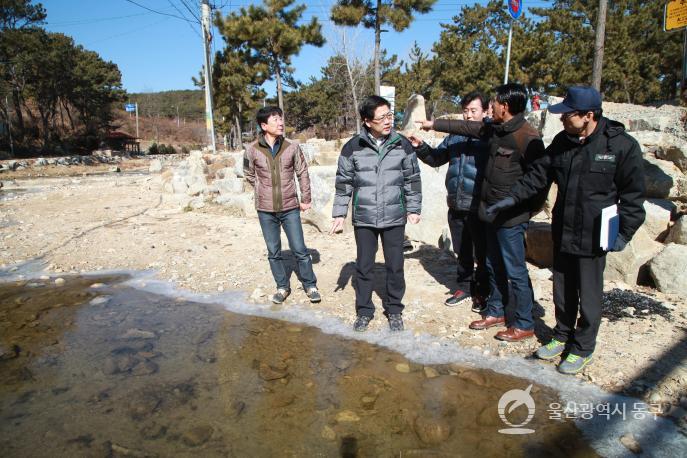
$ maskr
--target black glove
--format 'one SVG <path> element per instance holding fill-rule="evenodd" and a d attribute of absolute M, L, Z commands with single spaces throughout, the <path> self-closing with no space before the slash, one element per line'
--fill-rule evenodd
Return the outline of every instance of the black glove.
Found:
<path fill-rule="evenodd" d="M 615 243 L 611 250 L 611 251 L 615 252 L 619 252 L 623 250 L 628 242 L 620 235 L 619 234 L 616 238 Z"/>
<path fill-rule="evenodd" d="M 485 212 L 487 217 L 491 218 L 495 217 L 497 213 L 512 207 L 515 205 L 515 200 L 511 197 L 507 197 L 497 202 L 486 208 Z"/>

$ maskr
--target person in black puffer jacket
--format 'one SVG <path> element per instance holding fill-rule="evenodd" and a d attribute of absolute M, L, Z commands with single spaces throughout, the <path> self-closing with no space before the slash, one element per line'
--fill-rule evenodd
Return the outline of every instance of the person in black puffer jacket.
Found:
<path fill-rule="evenodd" d="M 489 293 L 489 280 L 486 264 L 486 234 L 484 226 L 477 215 L 481 182 L 488 157 L 488 142 L 478 139 L 456 135 L 448 135 L 437 148 L 432 148 L 418 137 L 410 135 L 409 139 L 413 145 L 419 160 L 434 168 L 449 163 L 445 181 L 447 191 L 448 221 L 453 249 L 457 257 L 457 274 L 456 281 L 460 283 L 470 278 L 470 294 L 459 287 L 444 303 L 448 306 L 454 306 L 471 296 L 473 300 L 473 311 L 480 313 L 486 304 L 486 298 Z M 483 121 L 489 106 L 489 100 L 484 94 L 474 91 L 461 98 L 464 120 Z"/>
<path fill-rule="evenodd" d="M 645 211 L 643 207 L 645 187 L 642 152 L 637 141 L 626 133 L 623 125 L 602 116 L 601 96 L 596 89 L 585 86 L 570 87 L 563 102 L 549 107 L 551 113 L 560 114 L 564 130 L 557 134 L 543 156 L 533 163 L 529 172 L 515 184 L 504 198 L 487 209 L 487 213 L 495 213 L 527 201 L 554 182 L 558 188 L 556 200 L 552 214 L 553 263 L 553 294 L 556 322 L 552 341 L 537 350 L 536 357 L 550 361 L 567 352 L 558 366 L 559 371 L 566 374 L 578 373 L 591 363 L 601 319 L 601 303 L 603 291 L 603 276 L 607 251 L 622 251 L 645 220 Z M 605 247 L 601 246 L 601 214 L 603 209 L 616 205 L 618 217 L 617 239 Z"/>

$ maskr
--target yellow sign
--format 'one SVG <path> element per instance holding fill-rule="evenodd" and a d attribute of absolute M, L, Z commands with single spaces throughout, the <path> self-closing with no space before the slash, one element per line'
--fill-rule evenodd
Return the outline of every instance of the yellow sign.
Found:
<path fill-rule="evenodd" d="M 672 0 L 665 5 L 664 26 L 664 31 L 673 31 L 687 27 L 687 0 Z"/>

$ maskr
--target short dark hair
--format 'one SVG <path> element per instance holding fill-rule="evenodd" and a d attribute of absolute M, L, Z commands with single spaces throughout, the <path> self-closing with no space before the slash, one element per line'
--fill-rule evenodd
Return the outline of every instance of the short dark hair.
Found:
<path fill-rule="evenodd" d="M 279 107 L 275 106 L 266 106 L 259 109 L 256 115 L 256 120 L 259 127 L 263 123 L 267 123 L 269 119 L 272 115 L 277 115 L 281 117 L 283 116 L 283 112 Z"/>
<path fill-rule="evenodd" d="M 499 86 L 495 89 L 496 95 L 495 100 L 501 104 L 508 104 L 510 115 L 516 115 L 525 111 L 527 100 L 527 90 L 523 85 L 516 83 L 509 83 L 504 85 Z"/>
<path fill-rule="evenodd" d="M 468 105 L 475 100 L 479 100 L 484 111 L 488 110 L 489 106 L 489 99 L 482 93 L 478 91 L 473 91 L 462 97 L 461 102 L 461 107 L 464 108 Z"/>
<path fill-rule="evenodd" d="M 374 113 L 376 109 L 382 106 L 386 106 L 391 108 L 390 102 L 384 98 L 377 95 L 372 95 L 365 98 L 360 105 L 359 109 L 359 113 L 362 120 L 372 120 L 374 117 Z"/>

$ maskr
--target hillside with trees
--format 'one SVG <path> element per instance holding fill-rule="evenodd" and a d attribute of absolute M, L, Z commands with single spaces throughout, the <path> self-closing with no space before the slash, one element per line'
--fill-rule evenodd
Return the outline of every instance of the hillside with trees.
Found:
<path fill-rule="evenodd" d="M 3 134 L 0 138 L 0 149 L 22 155 L 37 151 L 48 153 L 87 152 L 98 147 L 113 118 L 112 106 L 124 100 L 120 71 L 115 63 L 105 61 L 96 53 L 74 43 L 73 39 L 63 34 L 46 32 L 40 25 L 47 18 L 44 8 L 27 0 L 4 1 L 0 9 L 0 88 Z"/>

